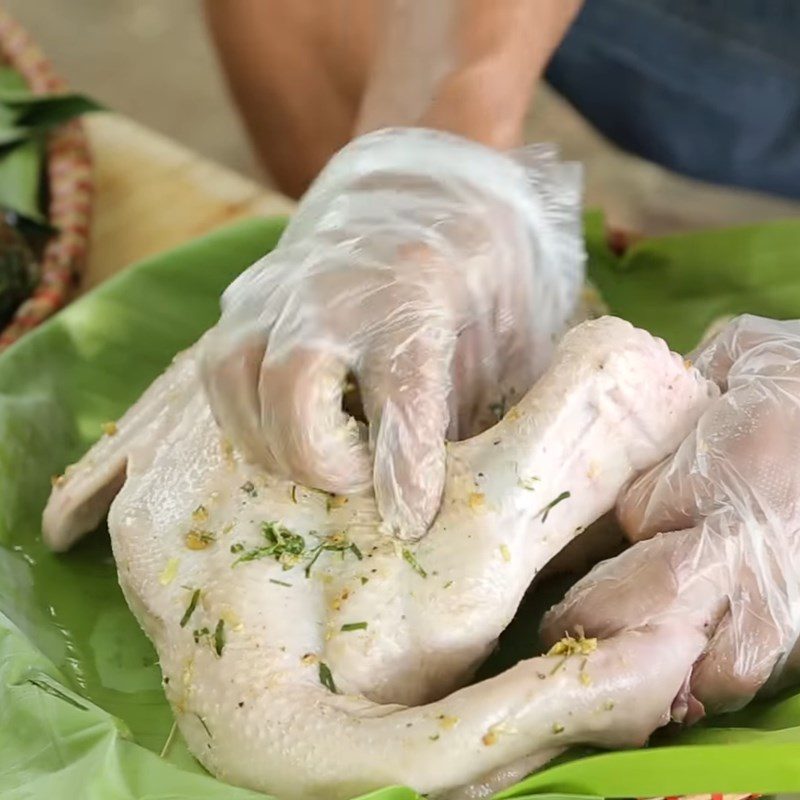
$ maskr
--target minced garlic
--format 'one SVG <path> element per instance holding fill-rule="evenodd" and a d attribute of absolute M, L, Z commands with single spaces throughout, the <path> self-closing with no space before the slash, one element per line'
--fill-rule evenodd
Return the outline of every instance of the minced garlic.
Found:
<path fill-rule="evenodd" d="M 438 716 L 439 725 L 445 730 L 451 730 L 458 724 L 460 720 L 458 717 L 443 714 Z"/>
<path fill-rule="evenodd" d="M 207 508 L 201 504 L 192 512 L 192 520 L 197 523 L 203 523 L 209 520 L 209 514 Z"/>
<path fill-rule="evenodd" d="M 482 743 L 486 746 L 492 746 L 496 744 L 499 739 L 499 733 L 497 729 L 493 726 L 483 735 L 482 739 Z"/>
<path fill-rule="evenodd" d="M 598 644 L 596 638 L 586 638 L 581 630 L 576 637 L 567 635 L 551 647 L 547 654 L 549 656 L 557 656 L 588 655 L 596 651 Z"/>
<path fill-rule="evenodd" d="M 327 509 L 328 511 L 342 507 L 348 503 L 348 497 L 340 495 L 334 495 L 329 497 L 327 501 Z"/>
<path fill-rule="evenodd" d="M 485 496 L 483 493 L 473 492 L 468 495 L 468 503 L 469 507 L 473 510 L 483 509 L 485 506 Z"/>
<path fill-rule="evenodd" d="M 204 550 L 208 547 L 215 541 L 215 537 L 213 533 L 196 529 L 192 529 L 186 534 L 185 543 L 188 549 L 196 551 Z"/>

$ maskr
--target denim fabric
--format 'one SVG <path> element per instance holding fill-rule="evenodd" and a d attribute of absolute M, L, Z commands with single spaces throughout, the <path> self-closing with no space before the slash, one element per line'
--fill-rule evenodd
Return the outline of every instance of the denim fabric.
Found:
<path fill-rule="evenodd" d="M 800 198 L 800 0 L 588 0 L 552 61 L 546 76 L 551 85 L 600 131 L 620 147 L 679 172 L 702 179 Z"/>

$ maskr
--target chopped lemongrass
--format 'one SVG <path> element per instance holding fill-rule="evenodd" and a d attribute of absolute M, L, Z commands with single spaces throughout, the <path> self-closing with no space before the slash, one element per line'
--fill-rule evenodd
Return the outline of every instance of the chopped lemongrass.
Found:
<path fill-rule="evenodd" d="M 167 563 L 159 576 L 159 582 L 163 587 L 168 585 L 176 578 L 180 561 L 178 557 L 168 559 Z"/>

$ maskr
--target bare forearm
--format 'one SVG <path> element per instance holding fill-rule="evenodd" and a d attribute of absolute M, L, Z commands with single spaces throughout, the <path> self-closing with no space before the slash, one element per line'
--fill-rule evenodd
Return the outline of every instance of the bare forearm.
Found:
<path fill-rule="evenodd" d="M 377 9 L 375 0 L 205 0 L 206 19 L 233 97 L 240 110 L 258 156 L 282 190 L 297 198 L 336 150 L 350 140 L 366 77 Z"/>
<path fill-rule="evenodd" d="M 581 0 L 294 0 L 205 0 L 206 17 L 233 95 L 239 107 L 259 157 L 283 191 L 298 198 L 329 159 L 350 137 L 386 126 L 419 126 L 447 130 L 500 149 L 518 144 L 532 89 L 580 6 Z"/>
<path fill-rule="evenodd" d="M 580 7 L 582 0 L 438 0 L 434 3 L 423 0 L 393 0 L 383 20 L 375 58 L 356 126 L 356 134 L 391 125 L 416 125 L 450 131 L 501 149 L 512 146 L 521 140 L 523 122 L 534 86 Z"/>

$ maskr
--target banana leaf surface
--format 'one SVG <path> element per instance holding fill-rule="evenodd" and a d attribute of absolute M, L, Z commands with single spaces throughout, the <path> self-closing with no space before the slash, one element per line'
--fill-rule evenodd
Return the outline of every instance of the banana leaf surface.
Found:
<path fill-rule="evenodd" d="M 217 318 L 219 294 L 234 276 L 277 243 L 286 220 L 257 220 L 242 222 L 131 268 L 80 300 L 0 356 L 0 796 L 5 800 L 48 800 L 69 797 L 84 800 L 256 800 L 267 796 L 218 782 L 197 765 L 174 730 L 156 655 L 123 602 L 105 530 L 99 530 L 66 555 L 54 556 L 41 543 L 40 516 L 50 489 L 50 480 L 100 436 L 102 422 L 118 418 L 179 350 L 192 343 Z M 782 318 L 800 317 L 800 220 L 648 240 L 618 258 L 605 247 L 601 217 L 590 214 L 585 221 L 591 276 L 613 312 L 666 338 L 675 350 L 691 349 L 709 323 L 724 315 L 749 312 Z M 706 792 L 800 792 L 800 689 L 686 730 L 660 732 L 646 749 L 624 752 L 575 751 L 502 794 L 506 797 L 568 798 L 657 796 Z M 537 616 L 565 590 L 558 582 L 536 591 L 509 628 L 483 674 L 494 672 L 537 650 Z M 390 787 L 369 796 L 375 800 L 412 800 L 418 796 L 409 788 Z"/>

